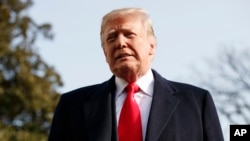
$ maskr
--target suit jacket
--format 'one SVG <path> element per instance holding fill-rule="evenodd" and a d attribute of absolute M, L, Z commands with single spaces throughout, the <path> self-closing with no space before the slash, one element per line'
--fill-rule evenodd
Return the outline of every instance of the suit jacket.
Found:
<path fill-rule="evenodd" d="M 154 92 L 148 123 L 147 132 L 145 141 L 223 141 L 223 137 L 220 124 L 215 106 L 211 96 L 208 91 L 197 87 L 186 84 L 169 81 L 160 76 L 157 72 L 153 70 L 153 74 L 155 79 Z M 115 91 L 115 86 L 114 75 L 111 79 L 101 84 L 94 85 L 81 88 L 62 95 L 55 111 L 49 136 L 49 141 L 118 141 L 117 136 L 117 131 L 114 93 Z"/>

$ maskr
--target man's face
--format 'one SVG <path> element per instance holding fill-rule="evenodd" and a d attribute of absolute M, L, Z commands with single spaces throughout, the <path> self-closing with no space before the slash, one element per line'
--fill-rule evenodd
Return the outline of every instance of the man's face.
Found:
<path fill-rule="evenodd" d="M 140 19 L 136 16 L 125 16 L 121 17 L 117 17 L 113 19 L 108 21 L 104 27 L 103 38 L 102 37 L 103 43 L 103 48 L 107 63 L 108 63 L 111 70 L 116 76 L 126 79 L 124 75 L 126 74 L 133 73 L 136 75 L 143 75 L 150 69 L 151 63 L 155 50 L 156 46 L 155 44 L 155 40 L 151 39 L 154 37 L 149 37 Z"/>

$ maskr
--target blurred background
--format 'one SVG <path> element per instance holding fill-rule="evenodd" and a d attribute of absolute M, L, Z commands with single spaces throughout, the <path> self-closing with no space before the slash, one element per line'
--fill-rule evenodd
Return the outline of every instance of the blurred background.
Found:
<path fill-rule="evenodd" d="M 152 67 L 168 79 L 193 84 L 208 89 L 212 95 L 218 110 L 224 134 L 226 141 L 229 137 L 229 124 L 250 124 L 250 118 L 250 12 L 250 1 L 244 0 L 214 0 L 206 1 L 190 0 L 164 1 L 160 0 L 150 1 L 137 1 L 129 0 L 125 1 L 111 0 L 100 1 L 96 0 L 89 1 L 83 0 L 66 1 L 52 0 L 0 0 L 0 140 L 12 141 L 41 141 L 46 140 L 55 106 L 61 94 L 83 86 L 99 83 L 109 79 L 112 75 L 106 62 L 101 47 L 99 33 L 102 16 L 113 9 L 125 7 L 139 7 L 144 8 L 150 13 L 158 43 L 157 51 Z"/>

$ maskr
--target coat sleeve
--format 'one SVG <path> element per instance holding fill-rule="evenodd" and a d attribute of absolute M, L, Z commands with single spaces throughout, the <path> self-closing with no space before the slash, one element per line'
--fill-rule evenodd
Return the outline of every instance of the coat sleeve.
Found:
<path fill-rule="evenodd" d="M 203 126 L 204 134 L 204 141 L 224 141 L 222 131 L 219 119 L 215 105 L 211 95 L 208 91 L 207 94 L 205 96 L 204 100 L 202 113 L 203 115 L 203 122 L 204 128 Z"/>

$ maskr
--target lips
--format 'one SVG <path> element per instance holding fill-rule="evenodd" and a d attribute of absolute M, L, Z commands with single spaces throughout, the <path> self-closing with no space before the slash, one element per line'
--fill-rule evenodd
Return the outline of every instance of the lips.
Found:
<path fill-rule="evenodd" d="M 132 56 L 131 54 L 127 53 L 122 53 L 118 55 L 116 56 L 118 57 L 115 57 L 116 60 L 127 57 Z"/>

